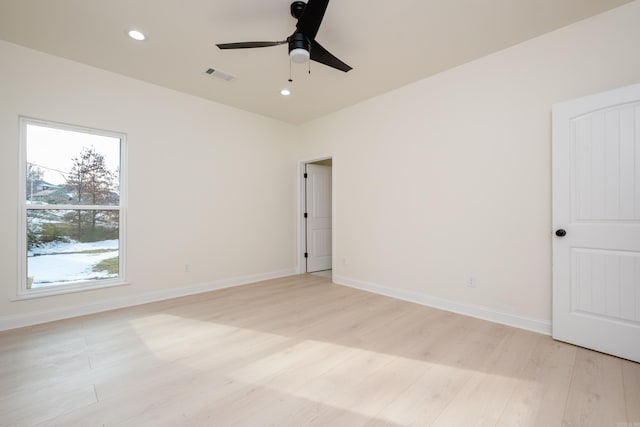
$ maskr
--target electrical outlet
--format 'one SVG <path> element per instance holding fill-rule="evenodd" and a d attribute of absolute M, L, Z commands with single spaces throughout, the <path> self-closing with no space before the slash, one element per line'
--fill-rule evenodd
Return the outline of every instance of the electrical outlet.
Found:
<path fill-rule="evenodd" d="M 187 273 L 191 271 L 191 267 L 189 263 L 185 263 L 184 266 L 184 272 Z"/>
<path fill-rule="evenodd" d="M 473 288 L 477 287 L 476 286 L 475 278 L 471 275 L 469 275 L 467 279 L 467 286 Z"/>

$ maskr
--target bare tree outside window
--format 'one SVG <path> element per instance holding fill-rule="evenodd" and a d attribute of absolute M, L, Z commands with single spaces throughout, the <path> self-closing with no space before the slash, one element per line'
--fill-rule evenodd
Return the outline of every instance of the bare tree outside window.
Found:
<path fill-rule="evenodd" d="M 72 158 L 73 165 L 67 179 L 67 184 L 71 191 L 73 191 L 75 202 L 79 205 L 109 205 L 118 201 L 118 196 L 114 191 L 116 187 L 116 172 L 108 170 L 105 163 L 104 156 L 96 151 L 92 145 L 91 147 L 83 147 L 81 152 Z M 99 211 L 95 210 L 90 211 L 86 211 L 88 218 L 83 218 L 82 211 L 78 210 L 69 220 L 77 225 L 78 234 L 80 234 L 84 224 L 89 225 L 92 230 L 96 230 L 96 223 L 100 220 L 99 215 Z"/>

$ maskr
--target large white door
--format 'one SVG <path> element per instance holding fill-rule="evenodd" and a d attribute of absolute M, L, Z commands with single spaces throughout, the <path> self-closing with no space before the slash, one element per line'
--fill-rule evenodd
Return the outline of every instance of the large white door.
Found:
<path fill-rule="evenodd" d="M 332 242 L 332 203 L 331 199 L 332 179 L 332 167 L 312 164 L 307 164 L 305 181 L 306 189 L 306 234 L 307 272 L 313 272 L 327 270 L 332 268 L 332 258 L 331 254 Z"/>
<path fill-rule="evenodd" d="M 640 362 L 640 84 L 555 105 L 553 111 L 553 338 Z"/>

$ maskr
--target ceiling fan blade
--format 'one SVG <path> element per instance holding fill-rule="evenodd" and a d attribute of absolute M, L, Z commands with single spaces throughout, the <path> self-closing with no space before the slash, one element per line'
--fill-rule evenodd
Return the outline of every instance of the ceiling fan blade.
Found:
<path fill-rule="evenodd" d="M 314 40 L 316 36 L 328 5 L 329 0 L 308 0 L 307 4 L 302 15 L 299 19 L 297 25 L 297 30 L 307 36 L 308 40 Z"/>
<path fill-rule="evenodd" d="M 350 71 L 353 68 L 343 62 L 329 52 L 317 42 L 314 39 L 311 43 L 310 55 L 310 59 L 341 71 L 346 72 Z"/>
<path fill-rule="evenodd" d="M 236 49 L 257 48 L 268 47 L 280 45 L 287 43 L 285 39 L 284 41 L 261 41 L 247 42 L 227 43 L 217 44 L 218 49 Z"/>

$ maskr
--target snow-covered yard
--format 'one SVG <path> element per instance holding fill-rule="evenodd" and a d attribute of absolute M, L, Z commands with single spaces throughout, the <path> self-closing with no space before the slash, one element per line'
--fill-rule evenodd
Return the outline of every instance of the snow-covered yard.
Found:
<path fill-rule="evenodd" d="M 73 282 L 114 277 L 118 274 L 111 274 L 106 271 L 93 271 L 94 267 L 101 261 L 112 258 L 117 257 L 119 253 L 118 246 L 118 239 L 87 243 L 73 242 L 66 243 L 55 242 L 34 248 L 28 252 L 28 276 L 35 278 L 31 287 L 35 288 Z"/>

